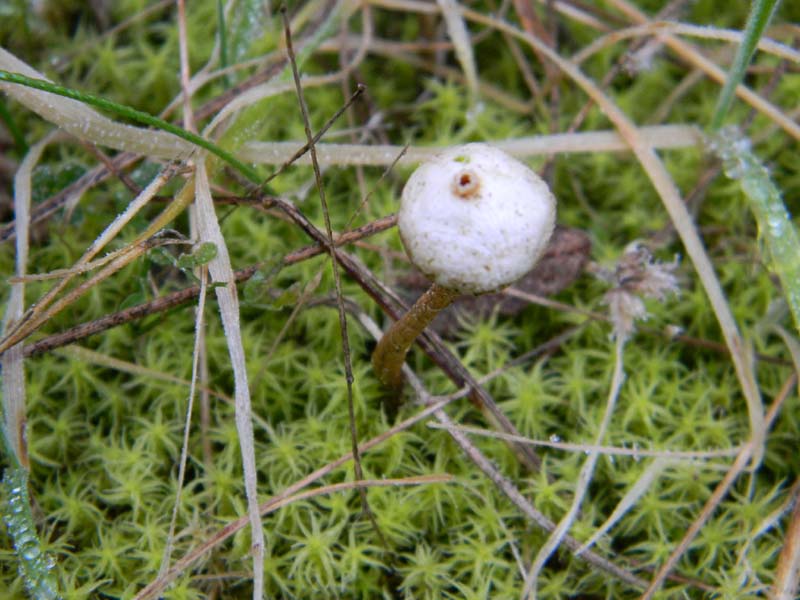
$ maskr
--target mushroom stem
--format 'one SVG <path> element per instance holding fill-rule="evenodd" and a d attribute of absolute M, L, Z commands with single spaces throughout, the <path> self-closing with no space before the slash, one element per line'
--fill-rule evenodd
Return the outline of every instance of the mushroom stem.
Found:
<path fill-rule="evenodd" d="M 439 312 L 451 304 L 460 294 L 453 290 L 434 283 L 415 303 L 407 313 L 390 327 L 380 340 L 373 353 L 372 358 L 373 367 L 378 378 L 386 387 L 397 389 L 401 387 L 403 382 L 402 369 L 406 354 L 414 341 Z"/>

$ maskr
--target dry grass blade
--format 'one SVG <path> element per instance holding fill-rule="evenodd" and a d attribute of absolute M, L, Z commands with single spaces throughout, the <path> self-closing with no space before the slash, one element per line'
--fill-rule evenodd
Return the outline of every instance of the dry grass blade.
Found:
<path fill-rule="evenodd" d="M 204 313 L 207 288 L 208 270 L 204 265 L 201 269 L 201 277 L 199 302 L 196 309 L 195 332 L 195 343 L 192 355 L 192 370 L 187 404 L 183 438 L 179 463 L 179 469 L 176 488 L 177 492 L 170 522 L 164 554 L 158 575 L 163 575 L 169 567 L 174 542 L 175 530 L 179 508 L 181 504 L 181 493 L 185 478 L 186 466 L 188 459 L 189 440 L 194 401 L 198 377 L 198 366 L 201 353 L 203 337 L 201 333 L 204 327 Z"/>
<path fill-rule="evenodd" d="M 705 26 L 699 26 L 668 21 L 653 21 L 644 24 L 618 30 L 598 38 L 583 48 L 571 58 L 574 63 L 581 63 L 601 50 L 611 45 L 627 39 L 649 36 L 661 33 L 671 33 L 699 38 L 740 43 L 743 37 L 740 31 L 721 29 Z M 800 52 L 786 45 L 767 38 L 760 38 L 758 48 L 762 51 L 793 62 L 800 62 Z"/>
<path fill-rule="evenodd" d="M 196 149 L 192 144 L 169 133 L 139 128 L 115 122 L 91 109 L 81 102 L 68 98 L 58 98 L 47 92 L 12 84 L 0 83 L 0 89 L 16 99 L 25 106 L 79 138 L 120 150 L 171 160 L 179 160 L 189 158 Z M 47 78 L 2 48 L 0 48 L 0 69 L 24 75 L 38 80 L 47 80 Z"/>
<path fill-rule="evenodd" d="M 468 90 L 471 96 L 471 102 L 475 103 L 478 98 L 479 89 L 477 69 L 472 48 L 472 41 L 456 0 L 436 0 L 443 14 L 447 28 L 448 34 L 454 46 L 454 50 L 465 76 Z"/>
<path fill-rule="evenodd" d="M 455 426 L 456 429 L 466 434 L 525 443 L 536 446 L 551 448 L 567 451 L 584 453 L 589 452 L 612 456 L 626 456 L 636 458 L 653 457 L 676 463 L 681 460 L 693 460 L 736 456 L 741 448 L 700 451 L 651 450 L 638 448 L 615 447 L 591 444 L 572 443 L 548 440 L 538 440 L 470 426 Z M 440 425 L 433 423 L 427 425 L 433 429 L 443 429 Z M 481 378 L 481 383 L 485 383 L 487 378 Z"/>
<path fill-rule="evenodd" d="M 6 307 L 2 328 L 3 334 L 7 331 L 23 317 L 25 300 L 25 284 L 24 279 L 27 269 L 29 249 L 29 221 L 31 198 L 31 183 L 32 171 L 52 138 L 52 133 L 30 148 L 16 173 L 14 183 L 14 200 L 16 232 L 16 276 L 21 279 L 11 285 L 11 296 Z M 26 392 L 24 368 L 24 353 L 21 344 L 16 344 L 0 357 L 0 364 L 2 368 L 2 406 L 5 430 L 9 442 L 19 464 L 25 469 L 30 469 L 27 444 L 26 419 Z"/>
<path fill-rule="evenodd" d="M 72 357 L 88 363 L 137 376 L 146 377 L 169 384 L 176 384 L 184 387 L 189 390 L 192 384 L 190 380 L 184 379 L 170 374 L 118 359 L 75 344 L 57 349 L 57 353 L 65 357 Z M 214 388 L 198 386 L 200 390 L 204 391 L 226 403 L 234 406 L 234 400 L 226 394 Z M 258 417 L 254 414 L 254 420 L 258 421 Z"/>
<path fill-rule="evenodd" d="M 187 187 L 194 186 L 197 210 L 198 231 L 201 242 L 209 242 L 217 246 L 217 256 L 209 262 L 208 267 L 212 282 L 219 284 L 215 290 L 234 376 L 235 417 L 242 457 L 249 518 L 251 527 L 254 578 L 253 587 L 253 599 L 257 600 L 263 596 L 264 554 L 264 535 L 258 505 L 257 474 L 254 437 L 251 416 L 252 412 L 245 355 L 240 324 L 238 295 L 227 247 L 215 213 L 205 166 L 202 162 L 196 165 L 195 181 L 187 183 Z"/>
<path fill-rule="evenodd" d="M 110 252 L 98 259 L 81 264 L 77 263 L 73 266 L 61 269 L 57 269 L 44 273 L 26 275 L 22 277 L 11 277 L 8 279 L 9 283 L 46 281 L 56 279 L 62 280 L 58 285 L 63 286 L 65 280 L 74 278 L 73 277 L 93 271 L 106 265 L 126 252 L 125 248 Z M 168 238 L 158 239 L 155 238 L 148 241 L 147 245 L 151 248 L 162 248 L 168 246 L 186 246 L 191 245 L 189 241 L 182 239 L 172 239 Z"/>
<path fill-rule="evenodd" d="M 615 507 L 612 513 L 596 530 L 589 539 L 585 541 L 575 554 L 579 555 L 590 548 L 618 522 L 634 505 L 644 493 L 651 488 L 652 484 L 659 478 L 670 463 L 669 459 L 658 457 L 650 464 L 644 472 Z"/>
<path fill-rule="evenodd" d="M 619 133 L 612 131 L 597 131 L 566 134 L 556 134 L 517 138 L 510 140 L 490 140 L 489 143 L 516 157 L 527 157 L 557 153 L 630 152 L 630 147 Z M 399 161 L 398 156 L 406 147 L 402 146 L 321 143 L 315 145 L 318 162 L 323 166 L 339 165 L 370 165 L 379 166 L 392 165 L 395 161 L 400 165 L 415 164 L 431 157 L 443 149 L 434 147 L 409 147 Z M 655 148 L 664 149 L 684 148 L 697 146 L 701 141 L 700 133 L 695 127 L 681 125 L 660 125 L 640 128 L 642 139 Z M 254 163 L 269 164 L 284 164 L 288 157 L 294 157 L 300 142 L 265 142 L 251 141 L 244 145 L 238 155 L 243 159 Z M 295 165 L 311 165 L 311 160 L 309 156 L 297 158 Z"/>

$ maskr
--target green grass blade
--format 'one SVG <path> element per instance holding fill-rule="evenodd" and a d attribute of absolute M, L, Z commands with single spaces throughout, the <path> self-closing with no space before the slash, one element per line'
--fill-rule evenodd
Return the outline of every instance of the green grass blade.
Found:
<path fill-rule="evenodd" d="M 743 191 L 756 218 L 761 236 L 768 250 L 770 266 L 778 275 L 783 288 L 783 292 L 793 317 L 796 329 L 800 332 L 800 237 L 782 200 L 780 192 L 771 179 L 768 171 L 751 151 L 749 141 L 732 128 L 725 128 L 711 140 L 711 149 L 722 159 L 726 175 L 730 178 L 739 180 Z"/>
<path fill-rule="evenodd" d="M 207 150 L 235 168 L 254 183 L 260 183 L 261 177 L 253 168 L 243 163 L 230 153 L 204 138 L 199 136 L 159 118 L 124 105 L 119 104 L 101 97 L 61 86 L 48 81 L 28 77 L 16 73 L 0 70 L 0 80 L 48 92 L 79 101 L 129 119 L 133 121 L 165 131 Z"/>
<path fill-rule="evenodd" d="M 19 466 L 11 466 L 6 469 L 2 485 L 8 500 L 3 508 L 3 516 L 17 556 L 19 573 L 30 597 L 39 600 L 53 600 L 59 598 L 57 584 L 53 569 L 53 562 L 50 556 L 43 551 L 41 542 L 37 536 L 28 493 L 28 483 L 27 472 Z"/>
<path fill-rule="evenodd" d="M 754 0 L 747 21 L 742 42 L 739 46 L 734 60 L 725 83 L 720 93 L 711 121 L 710 130 L 715 131 L 719 130 L 732 102 L 736 88 L 741 82 L 752 57 L 758 42 L 772 17 L 778 4 L 779 0 Z"/>

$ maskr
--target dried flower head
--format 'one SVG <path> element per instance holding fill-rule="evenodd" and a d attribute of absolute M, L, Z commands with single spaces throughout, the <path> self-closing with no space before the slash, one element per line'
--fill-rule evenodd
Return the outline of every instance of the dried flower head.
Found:
<path fill-rule="evenodd" d="M 678 263 L 677 257 L 670 263 L 655 262 L 649 249 L 642 242 L 634 241 L 628 245 L 613 271 L 599 267 L 594 269 L 595 275 L 613 286 L 604 296 L 604 302 L 608 305 L 612 323 L 614 328 L 613 335 L 624 340 L 628 339 L 635 329 L 634 324 L 636 320 L 645 320 L 648 315 L 642 298 L 654 298 L 662 302 L 668 294 L 679 292 L 678 280 L 675 273 Z"/>

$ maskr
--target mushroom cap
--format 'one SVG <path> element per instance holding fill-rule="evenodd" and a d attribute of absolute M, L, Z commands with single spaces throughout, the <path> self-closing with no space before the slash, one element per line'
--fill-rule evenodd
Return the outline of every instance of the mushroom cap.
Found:
<path fill-rule="evenodd" d="M 556 202 L 546 183 L 529 168 L 497 148 L 482 143 L 473 143 L 444 151 L 418 167 L 403 189 L 398 219 L 399 232 L 407 253 L 414 264 L 435 283 L 463 294 L 479 294 L 498 290 L 518 280 L 533 267 L 546 247 L 554 227 Z"/>

